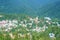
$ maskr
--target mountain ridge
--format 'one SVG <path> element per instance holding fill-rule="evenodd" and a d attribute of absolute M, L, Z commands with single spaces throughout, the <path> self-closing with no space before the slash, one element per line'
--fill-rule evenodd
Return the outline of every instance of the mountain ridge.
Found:
<path fill-rule="evenodd" d="M 8 3 L 8 1 L 7 2 L 8 4 L 5 3 L 5 4 L 3 3 L 2 5 L 5 5 L 5 7 L 4 6 L 0 6 L 0 12 L 3 12 L 3 13 L 11 13 L 12 14 L 12 13 L 18 13 L 18 14 L 26 14 L 31 16 L 34 16 L 35 15 L 35 16 L 50 16 L 50 17 L 56 17 L 56 18 L 59 18 L 60 17 L 60 1 L 57 1 L 49 4 L 43 5 L 42 7 L 41 6 L 38 6 L 38 7 L 34 7 L 31 5 L 34 1 L 32 1 L 32 3 L 30 3 L 30 4 L 28 3 L 29 0 L 28 1 L 24 1 L 22 2 L 22 0 L 20 0 L 21 3 L 18 2 L 19 4 L 17 5 L 17 3 L 16 0 L 15 0 L 15 4 L 13 2 L 11 3 L 10 2 Z M 25 2 L 25 4 L 23 4 Z M 21 6 L 19 6 L 20 4 Z M 22 3 L 22 6 L 21 3 Z M 35 1 L 36 2 L 36 0 Z M 31 2 L 31 1 L 30 2 Z M 13 4 L 12 3 L 13 3 Z M 14 4 L 14 5 L 13 4 Z M 29 4 L 29 5 L 28 5 Z M 37 5 L 37 4 L 36 4 Z M 34 5 L 35 6 L 35 5 Z M 18 6 L 18 7 L 17 6 Z M 52 15 L 53 14 L 53 15 Z"/>

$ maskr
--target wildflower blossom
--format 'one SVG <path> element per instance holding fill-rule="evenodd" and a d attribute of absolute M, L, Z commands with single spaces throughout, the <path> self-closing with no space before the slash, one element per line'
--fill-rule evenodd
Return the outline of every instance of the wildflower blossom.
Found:
<path fill-rule="evenodd" d="M 54 38 L 55 36 L 55 34 L 53 33 L 49 33 L 49 37 Z"/>
<path fill-rule="evenodd" d="M 51 20 L 51 18 L 49 17 L 44 17 L 44 19 Z"/>
<path fill-rule="evenodd" d="M 9 33 L 9 36 L 13 39 L 16 37 L 11 33 Z"/>

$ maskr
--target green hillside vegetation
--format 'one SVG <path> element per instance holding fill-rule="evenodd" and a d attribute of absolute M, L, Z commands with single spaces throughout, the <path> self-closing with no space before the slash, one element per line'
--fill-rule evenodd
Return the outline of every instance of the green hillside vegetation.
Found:
<path fill-rule="evenodd" d="M 3 26 L 2 27 L 0 26 L 0 40 L 60 40 L 60 26 L 59 27 L 57 23 L 59 23 L 59 25 L 60 25 L 60 20 L 59 19 L 56 19 L 55 18 L 50 20 L 46 20 L 46 19 L 44 19 L 44 17 L 41 18 L 41 17 L 32 17 L 25 14 L 21 14 L 19 15 L 19 14 L 0 14 L 0 16 L 2 15 L 2 17 L 0 17 L 0 23 L 2 20 L 9 20 L 9 21 L 16 20 L 18 21 L 18 23 L 14 23 L 15 24 L 15 26 L 9 26 L 9 24 L 8 24 L 7 29 L 10 27 L 11 27 L 12 29 L 10 29 L 8 31 L 4 31 L 6 28 L 5 28 Z M 54 33 L 56 35 L 52 37 L 49 36 L 49 33 Z M 23 23 L 25 25 L 27 24 L 27 26 L 25 27 L 25 26 L 23 26 Z M 37 30 L 33 31 L 33 29 L 35 29 L 37 27 Z M 41 32 L 39 28 L 43 28 L 43 29 L 41 29 Z M 33 24 L 32 21 L 31 21 L 32 19 L 35 19 L 33 20 Z M 26 20 L 27 22 L 25 23 L 25 21 L 24 20 Z M 32 25 L 28 23 L 32 23 Z M 44 27 L 46 27 L 44 31 Z M 34 20 L 37 20 L 37 22 L 35 21 Z M 30 18 L 33 18 L 30 20 Z M 39 22 L 38 24 L 37 22 Z M 49 21 L 47 22 L 47 21 Z M 0 24 L 1 25 L 1 23 Z M 39 21 L 40 21 L 40 22 Z M 13 23 L 13 22 L 12 22 Z M 50 23 L 50 24 L 49 24 Z M 16 26 L 17 25 L 17 26 Z M 5 26 L 6 27 L 6 26 Z M 16 26 L 16 27 L 15 26 Z M 38 29 L 39 29 L 39 30 Z"/>

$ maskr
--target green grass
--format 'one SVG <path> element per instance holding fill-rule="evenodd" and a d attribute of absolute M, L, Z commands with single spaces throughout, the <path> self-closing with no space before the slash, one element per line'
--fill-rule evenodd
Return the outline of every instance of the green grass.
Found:
<path fill-rule="evenodd" d="M 32 32 L 31 30 L 30 32 L 32 36 L 32 38 L 29 35 L 26 34 L 29 33 L 29 31 L 26 31 L 26 28 L 23 28 L 23 27 L 18 25 L 18 27 L 16 29 L 12 29 L 10 32 L 0 32 L 0 40 L 60 40 L 60 28 L 59 28 L 56 25 L 52 26 L 52 24 L 51 25 L 47 25 L 48 26 L 48 29 L 47 28 L 45 32 L 39 32 L 38 34 L 37 32 Z M 3 20 L 3 19 L 6 20 L 7 18 L 9 20 L 17 19 L 19 21 L 26 19 L 26 20 L 30 20 L 28 19 L 28 16 L 25 16 L 25 15 L 6 15 L 5 13 L 4 17 L 0 18 L 0 20 Z M 49 37 L 49 33 L 53 32 L 55 34 L 55 38 L 51 38 Z M 12 32 L 15 35 L 15 38 L 13 39 L 9 36 L 9 33 L 11 33 Z M 21 36 L 18 38 L 18 33 L 25 34 L 25 37 L 22 37 Z M 43 24 L 41 23 L 38 24 L 39 26 L 43 26 L 44 24 L 46 24 L 45 22 Z M 16 30 L 21 29 L 20 31 L 16 31 Z M 56 20 L 52 20 L 52 21 L 56 21 Z M 33 24 L 33 28 L 35 24 Z M 7 34 L 4 36 L 4 34 Z M 43 19 L 42 17 L 41 19 Z M 58 20 L 57 20 L 58 21 Z M 60 21 L 60 20 L 59 21 Z M 58 35 L 59 34 L 59 35 Z"/>

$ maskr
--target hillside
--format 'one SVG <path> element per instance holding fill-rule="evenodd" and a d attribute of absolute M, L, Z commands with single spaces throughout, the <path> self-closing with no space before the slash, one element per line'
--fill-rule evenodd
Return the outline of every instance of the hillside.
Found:
<path fill-rule="evenodd" d="M 46 16 L 55 17 L 56 18 L 60 18 L 60 1 L 58 2 L 57 2 L 47 5 L 43 7 L 38 10 L 38 14 L 39 16 L 41 12 L 41 15 Z"/>
<path fill-rule="evenodd" d="M 50 39 L 55 40 L 60 40 L 60 20 L 55 20 L 54 18 L 54 20 L 49 17 L 39 18 L 41 17 L 35 17 L 33 18 L 26 15 L 20 15 L 16 14 L 18 15 L 11 14 L 13 15 L 9 14 L 4 14 L 2 15 L 1 13 L 0 18 L 0 40 L 52 40 Z"/>
<path fill-rule="evenodd" d="M 14 1 L 10 0 L 9 1 L 7 0 L 6 1 L 0 0 L 0 12 L 5 13 L 12 13 L 10 14 L 14 13 L 12 14 L 16 13 L 20 14 L 24 14 L 32 16 L 48 16 L 54 18 L 59 18 L 60 16 L 60 1 L 55 1 L 57 0 L 53 1 L 48 1 L 46 0 L 45 2 L 36 0 L 35 1 L 33 0 L 34 1 L 30 0 L 31 1 L 27 0 L 26 1 L 18 0 L 19 1 L 13 0 Z M 48 4 L 48 2 L 49 2 L 49 3 Z"/>

